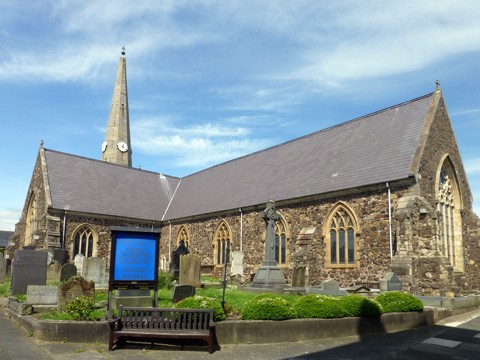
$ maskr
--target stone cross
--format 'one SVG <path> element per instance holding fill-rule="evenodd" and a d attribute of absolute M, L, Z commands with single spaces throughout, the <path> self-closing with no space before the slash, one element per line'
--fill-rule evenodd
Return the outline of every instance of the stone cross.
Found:
<path fill-rule="evenodd" d="M 275 259 L 275 223 L 280 217 L 279 213 L 276 212 L 275 207 L 275 202 L 272 200 L 268 200 L 266 209 L 259 214 L 260 217 L 263 218 L 266 224 L 266 233 L 265 256 L 263 265 L 274 266 L 278 265 Z"/>

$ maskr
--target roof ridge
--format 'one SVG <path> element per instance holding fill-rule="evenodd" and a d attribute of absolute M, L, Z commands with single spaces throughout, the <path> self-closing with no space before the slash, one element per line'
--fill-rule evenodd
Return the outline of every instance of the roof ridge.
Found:
<path fill-rule="evenodd" d="M 73 154 L 68 153 L 56 150 L 45 148 L 43 149 L 47 152 L 51 152 L 59 154 L 77 158 L 82 159 L 107 165 L 119 167 L 124 168 L 130 170 L 145 172 L 145 173 L 149 173 L 157 175 L 162 175 L 168 177 L 178 179 L 182 179 L 179 177 L 173 176 L 162 173 L 144 169 L 131 167 L 125 165 L 113 163 L 97 159 L 89 158 L 84 156 Z"/>
<path fill-rule="evenodd" d="M 315 131 L 284 142 L 279 144 L 274 145 L 270 147 L 263 149 L 217 164 L 211 166 L 205 169 L 203 169 L 183 177 L 182 179 L 188 178 L 195 175 L 226 164 L 245 158 L 280 147 L 293 142 L 299 141 L 299 140 L 314 136 L 320 133 L 326 132 L 339 127 L 347 125 L 378 114 L 389 110 L 397 107 L 404 106 L 409 104 L 426 98 L 431 96 L 436 92 L 430 92 L 430 93 L 396 104 L 390 106 L 349 120 L 330 126 L 326 128 Z"/>

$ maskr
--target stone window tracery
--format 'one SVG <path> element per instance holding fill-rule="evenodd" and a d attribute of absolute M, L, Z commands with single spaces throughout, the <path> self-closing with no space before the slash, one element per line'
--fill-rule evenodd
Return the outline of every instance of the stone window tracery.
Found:
<path fill-rule="evenodd" d="M 229 255 L 231 252 L 231 232 L 226 222 L 222 221 L 218 227 L 215 234 L 214 247 L 215 259 L 217 265 L 221 265 L 225 264 L 227 256 L 227 252 Z"/>
<path fill-rule="evenodd" d="M 438 246 L 439 250 L 449 261 L 454 268 L 459 271 L 463 271 L 463 251 L 460 208 L 461 206 L 461 198 L 452 163 L 447 156 L 443 164 L 438 177 L 437 199 L 438 229 L 438 234 L 439 242 Z"/>
<path fill-rule="evenodd" d="M 287 227 L 282 217 L 276 222 L 275 237 L 275 259 L 279 265 L 286 264 L 287 262 Z"/>
<path fill-rule="evenodd" d="M 177 246 L 179 245 L 182 240 L 187 248 L 189 247 L 189 241 L 190 243 L 188 231 L 185 226 L 182 226 L 179 231 L 177 238 Z"/>
<path fill-rule="evenodd" d="M 75 232 L 73 238 L 73 257 L 79 254 L 83 254 L 86 258 L 96 256 L 96 242 L 97 236 L 93 229 L 88 225 L 81 225 Z"/>
<path fill-rule="evenodd" d="M 29 245 L 33 243 L 33 239 L 34 233 L 37 229 L 37 203 L 35 193 L 32 193 L 27 210 L 26 222 L 25 231 L 25 245 Z"/>
<path fill-rule="evenodd" d="M 352 212 L 343 205 L 336 205 L 327 220 L 328 228 L 325 239 L 326 239 L 327 266 L 332 267 L 352 267 L 356 266 L 357 259 L 356 250 L 356 243 L 355 236 L 357 229 L 355 218 Z"/>

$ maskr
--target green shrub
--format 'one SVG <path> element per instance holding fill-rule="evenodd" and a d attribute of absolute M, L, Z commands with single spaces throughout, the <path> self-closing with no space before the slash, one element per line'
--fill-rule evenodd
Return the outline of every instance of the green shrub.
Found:
<path fill-rule="evenodd" d="M 241 310 L 242 319 L 247 320 L 285 320 L 295 318 L 296 316 L 295 312 L 288 301 L 279 297 L 273 296 L 269 294 L 264 294 L 258 296 L 244 304 Z"/>
<path fill-rule="evenodd" d="M 224 312 L 220 302 L 214 298 L 196 295 L 191 297 L 186 298 L 178 302 L 175 306 L 177 308 L 183 308 L 204 309 L 208 309 L 213 308 L 215 321 L 219 321 L 224 320 L 226 316 Z"/>
<path fill-rule="evenodd" d="M 386 292 L 379 295 L 374 300 L 381 304 L 385 313 L 394 312 L 406 312 L 415 311 L 419 312 L 423 311 L 423 303 L 417 298 L 410 294 L 396 291 Z"/>
<path fill-rule="evenodd" d="M 7 281 L 3 283 L 0 283 L 0 297 L 8 297 L 10 293 L 10 282 L 8 281 L 7 283 Z"/>
<path fill-rule="evenodd" d="M 359 295 L 353 294 L 345 296 L 339 298 L 339 301 L 343 308 L 348 312 L 349 316 L 356 317 L 377 317 L 381 315 L 383 311 L 381 305 L 377 302 L 373 300 L 366 297 Z"/>
<path fill-rule="evenodd" d="M 338 298 L 322 295 L 310 294 L 299 298 L 293 306 L 298 318 L 340 318 L 350 315 L 343 307 Z"/>
<path fill-rule="evenodd" d="M 173 278 L 170 272 L 164 270 L 160 270 L 158 273 L 158 288 L 161 289 L 172 289 L 173 287 Z"/>
<path fill-rule="evenodd" d="M 80 297 L 67 304 L 66 309 L 66 313 L 70 315 L 73 320 L 82 320 L 80 321 L 89 320 L 93 320 L 91 314 L 95 309 L 95 303 L 93 297 Z"/>

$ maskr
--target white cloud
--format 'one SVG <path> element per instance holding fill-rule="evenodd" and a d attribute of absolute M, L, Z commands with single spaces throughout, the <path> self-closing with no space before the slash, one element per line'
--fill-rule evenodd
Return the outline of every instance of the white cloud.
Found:
<path fill-rule="evenodd" d="M 466 172 L 470 175 L 478 173 L 480 173 L 480 158 L 476 158 L 472 159 L 464 160 L 464 164 Z"/>
<path fill-rule="evenodd" d="M 0 230 L 13 231 L 14 231 L 15 227 L 15 224 L 18 222 L 21 215 L 21 210 L 17 209 L 0 209 Z"/>
<path fill-rule="evenodd" d="M 243 127 L 222 125 L 211 123 L 202 125 L 186 126 L 182 128 L 172 126 L 167 119 L 147 119 L 137 121 L 132 132 L 134 146 L 139 151 L 164 157 L 181 167 L 193 167 L 202 168 L 235 158 L 263 148 L 268 145 L 266 141 L 247 138 L 250 133 L 249 129 Z"/>

